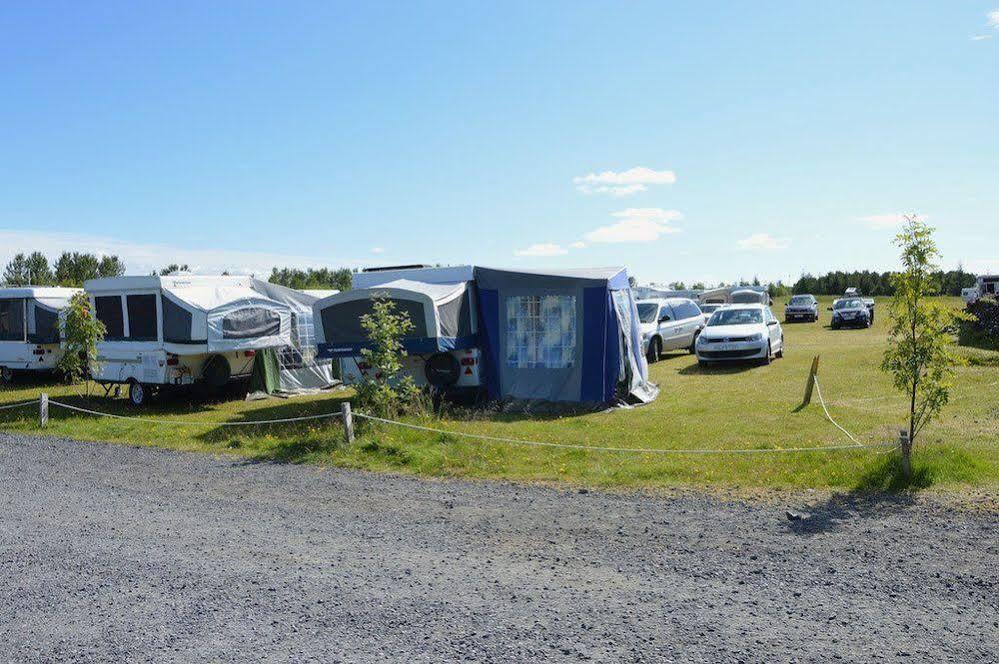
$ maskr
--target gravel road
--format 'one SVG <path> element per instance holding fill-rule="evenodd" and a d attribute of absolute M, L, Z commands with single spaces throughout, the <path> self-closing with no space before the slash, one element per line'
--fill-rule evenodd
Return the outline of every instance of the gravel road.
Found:
<path fill-rule="evenodd" d="M 204 455 L 0 434 L 0 660 L 222 661 L 241 660 L 312 661 L 762 661 L 996 661 L 999 637 L 999 514 L 992 508 L 964 509 L 938 498 L 868 500 L 803 496 L 749 503 L 696 494 L 656 497 L 480 482 L 435 481 L 303 466 L 253 463 Z M 797 522 L 785 517 L 787 507 L 812 514 Z"/>

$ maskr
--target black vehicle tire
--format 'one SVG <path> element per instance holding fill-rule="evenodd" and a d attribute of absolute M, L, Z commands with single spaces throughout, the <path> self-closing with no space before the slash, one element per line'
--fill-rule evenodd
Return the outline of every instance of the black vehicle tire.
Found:
<path fill-rule="evenodd" d="M 700 368 L 705 369 L 710 368 L 711 364 L 708 360 L 698 359 L 698 364 Z"/>
<path fill-rule="evenodd" d="M 650 342 L 649 349 L 647 353 L 647 360 L 649 364 L 657 362 L 662 357 L 662 341 L 660 337 L 654 337 Z"/>
<path fill-rule="evenodd" d="M 2 366 L 4 367 L 0 367 L 0 383 L 6 384 L 10 384 L 14 381 L 15 373 L 13 369 L 7 366 Z"/>
<path fill-rule="evenodd" d="M 776 353 L 776 357 L 779 358 L 783 358 L 784 356 L 784 339 L 782 335 L 781 340 L 781 345 L 780 350 Z"/>
<path fill-rule="evenodd" d="M 212 355 L 205 363 L 202 368 L 202 379 L 209 388 L 217 390 L 225 386 L 229 381 L 231 377 L 231 368 L 229 362 L 223 357 L 219 355 Z"/>
<path fill-rule="evenodd" d="M 696 354 L 696 346 L 697 342 L 700 332 L 695 333 L 691 344 L 688 349 L 691 354 Z"/>
<path fill-rule="evenodd" d="M 151 390 L 148 386 L 133 380 L 129 382 L 129 400 L 132 406 L 141 408 L 147 405 L 151 397 Z"/>
<path fill-rule="evenodd" d="M 450 352 L 438 352 L 427 359 L 424 364 L 424 372 L 427 382 L 436 389 L 448 388 L 456 384 L 461 374 L 461 368 L 457 359 Z"/>
<path fill-rule="evenodd" d="M 770 365 L 772 361 L 772 349 L 770 344 L 768 341 L 767 351 L 765 357 L 761 362 L 765 365 Z"/>
<path fill-rule="evenodd" d="M 840 326 L 838 323 L 831 323 L 831 329 L 834 330 L 838 330 Z"/>

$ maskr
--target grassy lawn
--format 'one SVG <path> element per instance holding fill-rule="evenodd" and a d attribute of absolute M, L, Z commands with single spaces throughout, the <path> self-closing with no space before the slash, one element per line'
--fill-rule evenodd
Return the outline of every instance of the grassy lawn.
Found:
<path fill-rule="evenodd" d="M 713 485 L 738 488 L 805 487 L 860 489 L 888 488 L 895 481 L 895 455 L 872 450 L 822 451 L 790 454 L 712 455 L 621 453 L 541 448 L 487 442 L 384 426 L 362 426 L 356 443 L 345 446 L 338 420 L 221 429 L 215 423 L 290 417 L 335 411 L 350 391 L 297 399 L 256 401 L 169 399 L 137 414 L 125 401 L 85 395 L 85 387 L 22 382 L 0 394 L 0 404 L 32 399 L 45 390 L 55 399 L 106 412 L 147 416 L 164 424 L 101 419 L 53 408 L 47 433 L 76 438 L 240 455 L 258 460 L 279 460 L 432 475 L 566 482 L 600 486 L 651 487 L 677 485 Z M 533 417 L 479 413 L 469 419 L 449 418 L 424 424 L 446 429 L 537 441 L 634 448 L 722 448 L 726 449 L 828 446 L 850 442 L 825 418 L 816 398 L 808 408 L 798 410 L 811 357 L 821 353 L 820 382 L 831 415 L 864 443 L 892 442 L 905 417 L 905 403 L 878 368 L 886 338 L 884 320 L 886 300 L 879 301 L 878 321 L 872 329 L 831 331 L 828 326 L 830 298 L 821 298 L 822 317 L 818 323 L 785 324 L 786 356 L 769 366 L 734 366 L 701 370 L 691 354 L 677 353 L 652 366 L 652 377 L 661 387 L 660 399 L 646 407 L 567 417 Z M 958 368 L 956 385 L 942 419 L 929 426 L 916 449 L 915 469 L 918 484 L 950 488 L 999 487 L 999 352 L 988 347 L 962 348 L 970 364 Z M 38 433 L 36 408 L 0 412 L 0 429 Z M 170 420 L 203 423 L 192 426 L 170 425 Z M 782 312 L 783 300 L 774 305 L 775 314 Z M 947 301 L 959 307 L 957 297 Z"/>

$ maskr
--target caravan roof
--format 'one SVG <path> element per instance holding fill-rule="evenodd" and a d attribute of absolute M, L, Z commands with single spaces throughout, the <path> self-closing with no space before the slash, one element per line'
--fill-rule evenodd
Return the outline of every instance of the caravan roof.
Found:
<path fill-rule="evenodd" d="M 49 300 L 63 299 L 68 300 L 81 289 L 58 287 L 26 286 L 22 287 L 0 288 L 0 298 L 6 299 L 25 298 L 32 299 Z"/>

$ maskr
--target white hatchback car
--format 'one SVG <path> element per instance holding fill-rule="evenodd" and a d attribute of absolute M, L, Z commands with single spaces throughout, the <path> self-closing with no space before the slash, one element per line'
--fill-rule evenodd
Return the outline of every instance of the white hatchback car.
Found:
<path fill-rule="evenodd" d="M 684 298 L 659 299 L 638 300 L 637 305 L 642 335 L 643 350 L 650 363 L 656 362 L 666 350 L 688 349 L 693 352 L 696 339 L 704 325 L 703 315 L 695 302 Z"/>
<path fill-rule="evenodd" d="M 697 339 L 695 350 L 701 367 L 719 361 L 761 360 L 768 365 L 773 357 L 783 357 L 784 345 L 783 333 L 780 323 L 767 306 L 760 304 L 741 304 L 722 307 L 713 313 L 706 326 Z"/>

